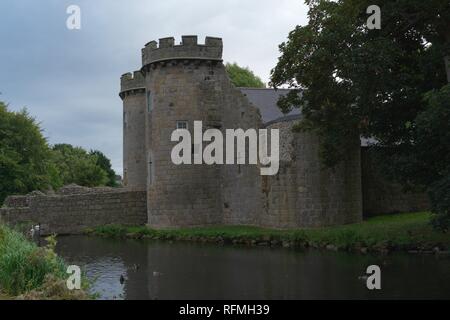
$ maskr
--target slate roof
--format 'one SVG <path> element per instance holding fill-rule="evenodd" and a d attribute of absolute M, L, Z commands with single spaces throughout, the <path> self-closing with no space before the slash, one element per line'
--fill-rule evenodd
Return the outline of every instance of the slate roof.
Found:
<path fill-rule="evenodd" d="M 278 119 L 287 116 L 300 115 L 300 110 L 296 108 L 287 114 L 283 114 L 276 104 L 280 96 L 285 95 L 291 90 L 289 89 L 279 89 L 275 90 L 270 88 L 238 88 L 246 96 L 252 104 L 259 109 L 261 114 L 263 123 L 273 122 Z"/>
<path fill-rule="evenodd" d="M 270 88 L 238 88 L 249 100 L 252 104 L 260 110 L 264 126 L 267 126 L 273 123 L 284 121 L 296 120 L 301 118 L 300 110 L 297 107 L 287 114 L 283 114 L 276 104 L 281 95 L 286 95 L 291 89 L 279 89 L 275 90 Z M 377 143 L 376 139 L 371 138 L 361 138 L 361 146 L 366 147 Z"/>

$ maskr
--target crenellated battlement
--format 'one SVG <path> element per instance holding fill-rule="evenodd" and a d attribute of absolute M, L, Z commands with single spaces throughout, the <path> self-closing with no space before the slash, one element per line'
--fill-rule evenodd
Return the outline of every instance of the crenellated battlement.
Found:
<path fill-rule="evenodd" d="M 178 45 L 175 44 L 175 39 L 172 37 L 163 38 L 159 39 L 159 46 L 156 41 L 152 41 L 146 44 L 142 51 L 142 63 L 144 67 L 150 64 L 171 60 L 199 60 L 222 61 L 223 42 L 221 38 L 211 37 L 205 37 L 205 44 L 199 44 L 197 36 L 190 35 L 188 36 L 182 36 L 182 42 Z"/>
<path fill-rule="evenodd" d="M 138 92 L 145 91 L 145 79 L 141 71 L 135 71 L 132 73 L 126 73 L 121 76 L 121 84 L 120 95 L 122 99 L 124 99 L 123 98 L 127 92 L 132 92 L 130 91 Z"/>

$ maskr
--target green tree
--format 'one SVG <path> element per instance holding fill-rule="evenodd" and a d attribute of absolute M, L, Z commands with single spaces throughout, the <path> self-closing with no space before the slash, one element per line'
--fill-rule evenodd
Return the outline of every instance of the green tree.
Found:
<path fill-rule="evenodd" d="M 90 155 L 94 157 L 96 157 L 96 164 L 106 172 L 107 174 L 108 181 L 107 181 L 106 185 L 112 187 L 117 187 L 116 177 L 116 173 L 115 172 L 112 168 L 110 159 L 107 158 L 101 151 L 97 150 L 91 150 Z"/>
<path fill-rule="evenodd" d="M 36 190 L 45 191 L 51 187 L 55 189 L 71 183 L 92 187 L 102 185 L 115 186 L 115 175 L 108 158 L 99 151 L 93 151 L 89 153 L 83 149 L 66 144 L 58 144 L 50 148 L 39 124 L 25 109 L 18 112 L 9 111 L 7 105 L 0 101 L 0 205 L 8 195 L 23 194 Z"/>
<path fill-rule="evenodd" d="M 428 189 L 433 205 L 433 210 L 440 215 L 441 226 L 446 229 L 444 216 L 448 215 L 448 202 L 442 194 L 448 194 L 450 141 L 443 131 L 448 131 L 448 89 L 442 87 L 447 83 L 444 59 L 449 56 L 450 3 L 446 0 L 400 0 L 394 1 L 380 0 L 376 3 L 381 9 L 381 29 L 369 30 L 366 25 L 368 16 L 366 9 L 374 2 L 369 0 L 306 0 L 309 7 L 309 24 L 297 27 L 288 35 L 288 41 L 280 45 L 281 56 L 276 66 L 272 71 L 271 80 L 273 87 L 287 85 L 294 90 L 278 103 L 284 112 L 293 107 L 300 107 L 305 118 L 298 127 L 303 130 L 314 130 L 321 138 L 321 154 L 325 164 L 331 166 L 342 160 L 348 149 L 349 143 L 357 135 L 374 138 L 385 153 L 382 159 L 391 176 L 406 184 L 420 184 Z"/>
<path fill-rule="evenodd" d="M 243 87 L 264 88 L 265 85 L 260 78 L 253 73 L 248 67 L 245 68 L 241 67 L 235 63 L 227 63 L 225 67 L 229 77 L 234 86 L 239 87 Z"/>
<path fill-rule="evenodd" d="M 97 157 L 90 155 L 85 149 L 78 147 L 74 147 L 69 144 L 55 144 L 52 149 L 53 152 L 52 159 L 59 173 L 59 175 L 63 185 L 74 183 L 83 186 L 91 187 L 105 185 L 108 181 L 108 177 L 107 172 L 100 167 L 97 163 Z"/>
<path fill-rule="evenodd" d="M 392 175 L 396 177 L 406 185 L 419 183 L 428 187 L 430 197 L 433 211 L 438 214 L 433 218 L 433 225 L 438 229 L 447 230 L 450 225 L 450 83 L 439 90 L 434 90 L 429 92 L 424 95 L 425 110 L 417 115 L 414 125 L 414 134 L 413 141 L 415 142 L 408 145 L 406 151 L 390 154 L 390 159 L 394 159 L 395 166 L 387 167 L 393 170 Z"/>
<path fill-rule="evenodd" d="M 45 190 L 52 184 L 50 171 L 54 172 L 55 169 L 49 160 L 50 152 L 47 142 L 42 133 L 40 126 L 33 117 L 31 117 L 25 109 L 18 112 L 9 111 L 7 105 L 0 101 L 0 202 L 1 204 L 8 195 L 27 193 L 34 190 Z"/>

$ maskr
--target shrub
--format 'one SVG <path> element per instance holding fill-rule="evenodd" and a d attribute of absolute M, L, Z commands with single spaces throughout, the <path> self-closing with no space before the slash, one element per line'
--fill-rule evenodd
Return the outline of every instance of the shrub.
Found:
<path fill-rule="evenodd" d="M 38 288 L 43 285 L 46 275 L 52 274 L 59 278 L 63 279 L 65 275 L 65 267 L 63 261 L 53 252 L 53 246 L 41 248 L 30 242 L 21 234 L 0 224 L 0 290 L 9 295 L 18 295 Z"/>

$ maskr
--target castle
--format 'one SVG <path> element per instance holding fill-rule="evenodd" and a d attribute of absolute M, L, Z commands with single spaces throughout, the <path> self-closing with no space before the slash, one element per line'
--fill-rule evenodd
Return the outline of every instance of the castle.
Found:
<path fill-rule="evenodd" d="M 348 150 L 347 159 L 333 169 L 324 168 L 319 158 L 319 137 L 311 133 L 295 132 L 291 129 L 301 116 L 298 109 L 285 116 L 280 112 L 276 104 L 280 95 L 286 94 L 287 90 L 237 88 L 232 85 L 222 62 L 222 39 L 207 37 L 204 44 L 199 44 L 196 36 L 183 36 L 180 44 L 176 46 L 174 38 L 165 38 L 147 43 L 142 50 L 142 69 L 121 76 L 120 96 L 123 101 L 123 144 L 124 188 L 88 188 L 70 185 L 55 192 L 33 192 L 27 195 L 9 196 L 0 209 L 0 220 L 9 224 L 40 223 L 42 234 L 76 234 L 97 226 L 112 224 L 131 225 L 148 225 L 155 228 L 186 227 L 214 225 L 249 225 L 276 228 L 297 228 L 335 225 L 359 222 L 364 215 L 423 210 L 428 206 L 426 195 L 419 193 L 404 193 L 399 185 L 387 181 L 382 175 L 372 149 L 364 145 L 357 136 Z M 258 165 L 249 164 L 205 165 L 175 165 L 171 159 L 171 151 L 176 142 L 171 142 L 171 134 L 176 129 L 188 129 L 192 133 L 194 121 L 202 121 L 204 130 L 214 128 L 223 132 L 227 129 L 278 129 L 280 138 L 279 169 L 277 175 L 261 175 Z M 193 144 L 193 156 L 201 150 L 200 146 Z"/>
<path fill-rule="evenodd" d="M 312 133 L 293 133 L 291 128 L 300 115 L 295 113 L 284 117 L 276 106 L 277 97 L 284 92 L 270 89 L 239 89 L 232 85 L 222 62 L 222 38 L 206 37 L 204 44 L 199 44 L 196 36 L 183 36 L 180 44 L 175 44 L 174 38 L 165 38 L 147 43 L 142 50 L 142 69 L 122 75 L 120 95 L 123 101 L 123 115 L 124 187 L 134 190 L 145 190 L 147 199 L 148 224 L 153 227 L 172 227 L 223 224 L 240 224 L 284 228 L 308 227 L 359 222 L 362 218 L 362 204 L 360 150 L 360 140 L 355 138 L 354 146 L 346 161 L 334 169 L 322 169 L 318 153 L 319 139 Z M 177 143 L 171 142 L 171 132 L 179 127 L 192 131 L 194 121 L 202 121 L 204 129 L 215 128 L 223 132 L 227 129 L 276 128 L 280 130 L 280 166 L 278 174 L 273 176 L 261 176 L 256 165 L 174 165 L 171 160 L 171 149 Z M 194 145 L 193 152 L 199 152 L 198 148 Z"/>

